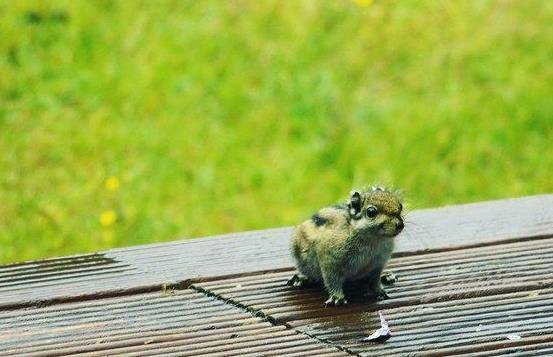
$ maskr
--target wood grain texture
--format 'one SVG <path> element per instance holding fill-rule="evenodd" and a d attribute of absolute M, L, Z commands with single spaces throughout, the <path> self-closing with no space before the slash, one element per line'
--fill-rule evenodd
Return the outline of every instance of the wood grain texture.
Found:
<path fill-rule="evenodd" d="M 89 356 L 178 355 L 182 356 L 201 355 L 257 355 L 261 352 L 268 351 L 275 355 L 284 355 L 289 352 L 302 352 L 306 355 L 319 355 L 339 356 L 347 354 L 283 326 L 275 326 L 236 307 L 189 289 L 173 291 L 157 292 L 83 302 L 70 303 L 40 308 L 27 308 L 2 313 L 0 328 L 3 332 L 0 338 L 0 356 L 59 356 L 71 354 L 85 354 Z"/>
<path fill-rule="evenodd" d="M 487 247 L 472 248 L 453 252 L 430 253 L 418 256 L 392 258 L 388 267 L 394 272 L 398 279 L 396 284 L 386 289 L 391 298 L 375 303 L 363 298 L 363 284 L 354 284 L 346 291 L 350 296 L 350 306 L 336 309 L 325 308 L 323 302 L 326 298 L 326 292 L 320 287 L 297 289 L 287 286 L 286 282 L 294 272 L 290 271 L 278 272 L 195 283 L 193 286 L 204 289 L 226 299 L 239 302 L 250 308 L 261 311 L 281 323 L 293 323 L 307 318 L 382 309 L 408 305 L 416 305 L 447 300 L 460 300 L 473 297 L 553 287 L 553 239 L 511 243 Z"/>
<path fill-rule="evenodd" d="M 363 285 L 353 285 L 346 290 L 349 302 L 347 307 L 326 308 L 322 305 L 327 296 L 322 287 L 298 289 L 285 285 L 292 272 L 280 272 L 202 282 L 192 285 L 228 301 L 265 316 L 276 323 L 285 325 L 331 344 L 339 345 L 351 353 L 364 356 L 387 355 L 421 355 L 436 356 L 480 352 L 522 350 L 538 354 L 550 350 L 553 339 L 553 238 L 533 241 L 526 241 L 452 251 L 393 258 L 389 267 L 398 276 L 398 283 L 386 289 L 391 299 L 379 302 L 369 301 L 363 295 Z M 360 341 L 380 326 L 377 311 L 382 311 L 390 324 L 392 338 L 384 344 L 364 343 Z M 520 339 L 508 339 L 511 334 Z"/>
<path fill-rule="evenodd" d="M 389 265 L 399 279 L 395 285 L 387 289 L 392 299 L 380 302 L 369 301 L 362 296 L 363 286 L 358 283 L 347 288 L 350 304 L 341 308 L 323 308 L 326 293 L 319 287 L 295 290 L 284 284 L 294 271 L 288 253 L 291 228 L 285 228 L 113 250 L 107 252 L 0 266 L 0 355 L 52 356 L 69 354 L 139 356 L 149 355 L 186 356 L 258 356 L 429 355 L 494 355 L 505 353 L 524 355 L 549 355 L 553 349 L 553 195 L 540 196 L 414 211 L 408 217 L 407 229 L 398 239 L 398 248 Z M 359 342 L 378 326 L 377 310 L 383 311 L 392 329 L 392 338 L 383 345 Z"/>
<path fill-rule="evenodd" d="M 102 253 L 11 265 L 0 267 L 0 308 L 15 308 L 19 306 L 43 304 L 55 300 L 89 298 L 96 296 L 124 294 L 128 291 L 146 291 L 159 288 L 162 284 L 187 284 L 194 281 L 210 279 L 214 277 L 244 274 L 260 271 L 286 270 L 292 266 L 288 251 L 291 227 L 259 231 L 224 235 L 202 239 L 188 240 L 110 250 Z M 406 230 L 398 237 L 396 256 L 410 255 L 425 252 L 440 251 L 512 241 L 544 238 L 553 235 L 553 195 L 536 196 L 420 210 L 416 210 L 408 214 Z"/>

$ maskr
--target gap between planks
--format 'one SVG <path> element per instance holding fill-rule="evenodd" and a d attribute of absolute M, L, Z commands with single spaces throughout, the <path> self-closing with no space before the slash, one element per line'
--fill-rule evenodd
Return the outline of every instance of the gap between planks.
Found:
<path fill-rule="evenodd" d="M 0 304 L 0 309 L 7 311 L 31 307 L 41 307 L 67 303 L 95 300 L 105 298 L 115 297 L 159 291 L 164 289 L 173 290 L 183 290 L 191 287 L 195 284 L 237 278 L 263 275 L 274 273 L 294 272 L 294 266 L 282 268 L 259 270 L 240 273 L 192 278 L 170 283 L 164 282 L 153 284 L 143 285 L 139 285 L 129 288 L 100 291 L 92 293 L 73 296 L 64 296 L 53 298 L 30 300 L 4 304 Z M 444 253 L 467 250 L 478 248 L 493 246 L 499 247 L 519 242 L 539 241 L 553 238 L 553 235 L 540 235 L 530 237 L 511 239 L 498 242 L 485 242 L 468 246 L 433 249 L 406 253 L 394 253 L 393 257 L 398 258 L 422 256 L 429 254 Z M 90 258 L 88 255 L 83 257 Z"/>
<path fill-rule="evenodd" d="M 288 329 L 317 341 L 326 346 L 335 348 L 348 354 L 354 356 L 360 356 L 360 355 L 338 344 L 333 343 L 304 331 L 302 331 L 292 327 L 285 323 L 281 322 L 260 310 L 243 304 L 233 299 L 226 298 L 209 290 L 193 285 L 189 288 L 200 293 L 236 307 L 253 315 L 252 316 L 260 318 L 270 323 L 275 326 L 283 326 Z"/>

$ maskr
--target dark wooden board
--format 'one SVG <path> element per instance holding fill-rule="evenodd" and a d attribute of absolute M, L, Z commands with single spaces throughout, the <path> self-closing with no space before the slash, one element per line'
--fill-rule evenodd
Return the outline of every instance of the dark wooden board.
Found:
<path fill-rule="evenodd" d="M 71 354 L 85 354 L 89 356 L 178 355 L 182 356 L 197 355 L 255 355 L 267 351 L 274 355 L 285 355 L 292 352 L 305 356 L 317 355 L 340 356 L 347 354 L 283 326 L 276 326 L 239 308 L 189 289 L 173 291 L 169 290 L 82 302 L 68 303 L 39 308 L 27 308 L 11 311 L 1 312 L 0 325 L 0 356 L 59 356 Z"/>
<path fill-rule="evenodd" d="M 520 355 L 549 355 L 553 349 L 553 195 L 540 196 L 414 211 L 409 216 L 406 232 L 398 238 L 397 251 L 389 266 L 400 280 L 388 289 L 391 299 L 374 303 L 363 298 L 360 284 L 349 287 L 350 304 L 346 307 L 324 308 L 322 304 L 326 296 L 321 288 L 293 289 L 284 284 L 293 272 L 288 252 L 291 228 L 285 228 L 113 250 L 107 252 L 8 265 L 0 268 L 0 355 L 52 356 L 69 354 L 142 356 L 147 355 L 263 356 L 420 355 L 491 355 L 513 353 Z M 377 309 L 385 314 L 392 329 L 392 339 L 380 345 L 363 343 L 359 340 L 378 327 Z"/>
<path fill-rule="evenodd" d="M 74 300 L 158 289 L 164 283 L 186 286 L 191 282 L 210 279 L 214 277 L 244 274 L 260 271 L 288 270 L 291 266 L 288 250 L 291 227 L 226 235 L 202 239 L 184 240 L 167 243 L 110 250 L 102 253 L 11 265 L 0 267 L 0 308 L 11 309 L 23 306 L 44 304 L 56 301 Z M 539 239 L 553 235 L 553 195 L 536 196 L 412 211 L 408 216 L 408 223 L 405 231 L 398 239 L 396 256 L 410 255 L 422 252 L 441 251 L 473 246 L 489 245 L 499 242 Z"/>
<path fill-rule="evenodd" d="M 362 294 L 362 285 L 349 288 L 349 303 L 347 307 L 326 308 L 322 305 L 326 295 L 322 288 L 295 289 L 284 285 L 291 272 L 279 272 L 202 282 L 192 285 L 220 298 L 265 316 L 274 323 L 288 326 L 329 343 L 339 345 L 351 353 L 365 355 L 402 355 L 406 354 L 443 355 L 458 353 L 472 353 L 496 349 L 511 349 L 534 344 L 547 344 L 553 341 L 553 238 L 533 241 L 526 241 L 452 251 L 393 258 L 389 266 L 398 277 L 398 283 L 386 289 L 392 298 L 380 302 L 368 301 Z M 361 343 L 361 339 L 379 327 L 377 310 L 383 311 L 389 322 L 394 336 L 384 344 Z M 520 339 L 508 339 L 509 335 L 520 336 Z"/>

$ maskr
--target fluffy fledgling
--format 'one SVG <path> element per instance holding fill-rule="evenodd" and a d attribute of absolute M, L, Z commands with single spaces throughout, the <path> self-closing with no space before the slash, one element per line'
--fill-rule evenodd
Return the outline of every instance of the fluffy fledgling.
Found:
<path fill-rule="evenodd" d="M 404 228 L 402 213 L 403 207 L 399 196 L 392 191 L 378 187 L 351 192 L 349 200 L 343 204 L 322 208 L 309 219 L 296 227 L 293 234 L 291 250 L 298 272 L 287 284 L 298 286 L 310 283 L 323 283 L 330 296 L 325 305 L 338 305 L 347 303 L 343 289 L 344 283 L 361 279 L 368 280 L 368 296 L 378 299 L 384 299 L 388 297 L 381 284 L 381 274 L 392 253 L 394 246 L 394 239 Z"/>

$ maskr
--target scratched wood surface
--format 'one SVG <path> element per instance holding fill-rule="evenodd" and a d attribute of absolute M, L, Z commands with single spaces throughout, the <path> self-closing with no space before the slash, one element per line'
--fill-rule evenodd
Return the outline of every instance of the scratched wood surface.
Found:
<path fill-rule="evenodd" d="M 49 306 L 38 309 L 29 308 L 4 312 L 0 323 L 2 356 L 59 356 L 75 354 L 85 354 L 89 356 L 198 355 L 254 355 L 270 346 L 270 355 L 279 356 L 290 354 L 309 356 L 314 353 L 329 356 L 338 356 L 346 354 L 335 347 L 324 345 L 302 333 L 282 326 L 276 326 L 237 307 L 191 289 L 163 291 L 102 299 L 96 301 L 76 302 Z"/>
<path fill-rule="evenodd" d="M 338 345 L 355 355 L 445 355 L 455 353 L 469 353 L 495 348 L 511 347 L 523 344 L 547 343 L 553 341 L 553 238 L 452 251 L 393 258 L 388 266 L 396 275 L 399 281 L 387 289 L 391 299 L 379 302 L 369 301 L 362 295 L 362 286 L 350 286 L 350 306 L 335 308 L 325 308 L 322 303 L 326 297 L 321 288 L 292 289 L 285 284 L 292 272 L 280 272 L 195 283 L 194 287 L 210 293 L 230 303 L 240 304 L 251 311 L 258 312 L 274 321 L 315 337 L 331 345 Z M 384 313 L 393 332 L 393 336 L 386 344 L 369 344 L 360 341 L 379 326 L 378 310 Z M 509 335 L 519 336 L 520 339 L 509 340 Z"/>
<path fill-rule="evenodd" d="M 379 303 L 363 299 L 360 286 L 349 286 L 350 303 L 347 307 L 323 308 L 324 292 L 319 288 L 293 289 L 283 284 L 293 272 L 288 252 L 291 227 L 112 250 L 106 252 L 0 266 L 0 355 L 22 355 L 41 356 L 76 354 L 99 355 L 306 355 L 495 355 L 499 354 L 550 355 L 553 349 L 553 194 L 528 197 L 413 211 L 408 216 L 407 230 L 398 238 L 398 248 L 389 266 L 400 280 L 388 289 L 391 299 Z M 384 344 L 367 344 L 359 341 L 378 326 L 377 311 L 382 311 L 389 321 L 394 336 Z"/>
<path fill-rule="evenodd" d="M 292 265 L 288 251 L 291 228 L 284 228 L 233 234 L 202 239 L 184 240 L 168 243 L 116 249 L 100 253 L 4 266 L 0 268 L 0 308 L 10 308 L 67 299 L 81 299 L 87 296 L 114 295 L 151 288 L 155 289 L 165 283 L 187 285 L 192 281 L 225 275 L 242 274 L 254 271 L 284 269 Z M 553 234 L 553 195 L 540 195 L 528 197 L 461 205 L 432 209 L 415 210 L 407 215 L 407 228 L 397 239 L 396 255 L 407 255 L 430 251 L 438 251 L 470 246 L 486 245 L 500 242 L 542 238 Z"/>

